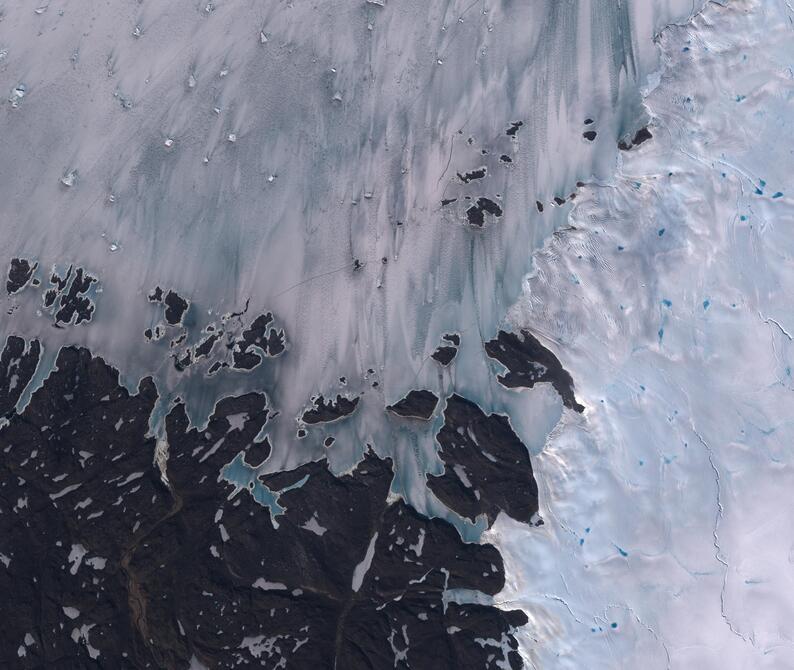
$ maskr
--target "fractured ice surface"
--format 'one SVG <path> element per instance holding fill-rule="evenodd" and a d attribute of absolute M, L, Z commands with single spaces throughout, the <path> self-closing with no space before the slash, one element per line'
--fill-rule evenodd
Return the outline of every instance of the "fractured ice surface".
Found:
<path fill-rule="evenodd" d="M 793 526 L 792 521 L 792 360 L 794 261 L 791 142 L 792 120 L 792 11 L 788 3 L 749 0 L 709 6 L 690 24 L 667 28 L 660 39 L 665 61 L 647 96 L 653 139 L 625 152 L 614 180 L 582 189 L 567 231 L 553 237 L 535 257 L 536 267 L 510 317 L 515 325 L 527 324 L 553 343 L 588 409 L 584 418 L 567 413 L 533 462 L 540 488 L 541 529 L 528 529 L 503 517 L 486 536 L 504 551 L 510 587 L 499 597 L 531 614 L 522 649 L 538 668 L 794 668 Z"/>

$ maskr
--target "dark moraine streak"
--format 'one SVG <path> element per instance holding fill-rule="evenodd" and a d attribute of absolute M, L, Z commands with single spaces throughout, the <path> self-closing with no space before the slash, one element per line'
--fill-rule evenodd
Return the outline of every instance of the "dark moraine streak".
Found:
<path fill-rule="evenodd" d="M 538 510 L 538 490 L 527 449 L 512 429 L 506 416 L 486 413 L 474 403 L 454 393 L 447 401 L 444 413 L 445 422 L 436 438 L 441 448 L 439 455 L 445 466 L 443 475 L 428 477 L 428 486 L 442 502 L 457 513 L 474 521 L 478 515 L 485 514 L 490 527 L 501 510 L 520 522 L 529 522 Z"/>
<path fill-rule="evenodd" d="M 322 460 L 289 471 L 260 476 L 264 485 L 279 492 L 284 513 L 274 518 L 245 491 L 237 491 L 218 475 L 222 467 L 241 452 L 254 463 L 269 455 L 269 445 L 254 441 L 271 414 L 264 394 L 253 393 L 220 401 L 204 430 L 190 428 L 184 404 L 173 405 L 164 422 L 169 451 L 165 481 L 153 464 L 156 442 L 147 432 L 158 394 L 151 378 L 142 379 L 134 395 L 119 384 L 119 373 L 86 349 L 64 348 L 58 354 L 55 369 L 34 393 L 23 415 L 14 414 L 0 432 L 0 614 L 4 623 L 0 635 L 0 667 L 58 670 L 113 668 L 188 669 L 193 658 L 209 668 L 239 668 L 472 670 L 522 667 L 513 630 L 528 621 L 522 612 L 475 604 L 456 604 L 443 597 L 447 589 L 474 589 L 494 596 L 504 585 L 503 561 L 494 546 L 463 543 L 454 527 L 442 520 L 425 518 L 403 502 L 389 498 L 393 464 L 369 451 L 351 473 L 336 478 Z M 6 367 L 0 370 L 0 388 L 9 387 Z"/>
<path fill-rule="evenodd" d="M 326 400 L 322 394 L 312 399 L 313 407 L 305 410 L 301 418 L 302 422 L 306 424 L 315 424 L 332 422 L 343 418 L 352 414 L 355 410 L 360 399 L 357 397 L 349 398 L 342 395 L 337 395 L 335 399 Z"/>
<path fill-rule="evenodd" d="M 485 343 L 485 350 L 488 356 L 497 360 L 508 370 L 507 374 L 498 376 L 498 381 L 507 388 L 531 388 L 538 383 L 551 383 L 561 398 L 565 406 L 581 413 L 585 408 L 575 399 L 573 379 L 553 353 L 542 345 L 528 330 L 522 330 L 519 334 L 500 331 L 495 339 Z"/>
<path fill-rule="evenodd" d="M 8 294 L 12 295 L 20 291 L 26 286 L 33 276 L 38 264 L 22 258 L 12 258 L 9 268 L 7 277 L 6 288 Z"/>
<path fill-rule="evenodd" d="M 426 420 L 430 419 L 438 403 L 438 396 L 427 390 L 411 390 L 407 395 L 396 403 L 385 408 L 395 414 L 402 417 Z"/>

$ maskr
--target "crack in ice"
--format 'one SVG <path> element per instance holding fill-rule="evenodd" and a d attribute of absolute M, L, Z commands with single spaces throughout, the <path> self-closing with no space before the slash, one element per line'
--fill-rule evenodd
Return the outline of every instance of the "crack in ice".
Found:
<path fill-rule="evenodd" d="M 771 317 L 764 317 L 760 310 L 758 313 L 759 317 L 764 323 L 769 324 L 774 324 L 787 338 L 790 342 L 793 339 L 791 333 L 777 320 Z"/>
<path fill-rule="evenodd" d="M 716 560 L 724 567 L 723 578 L 720 595 L 720 604 L 721 616 L 733 634 L 754 646 L 754 642 L 741 633 L 734 625 L 727 614 L 725 604 L 725 596 L 727 585 L 729 566 L 722 549 L 719 537 L 719 527 L 724 515 L 724 506 L 722 500 L 722 483 L 720 473 L 715 463 L 714 452 L 692 422 L 692 429 L 706 452 L 710 466 L 714 473 L 717 503 L 717 509 L 712 534 Z"/>

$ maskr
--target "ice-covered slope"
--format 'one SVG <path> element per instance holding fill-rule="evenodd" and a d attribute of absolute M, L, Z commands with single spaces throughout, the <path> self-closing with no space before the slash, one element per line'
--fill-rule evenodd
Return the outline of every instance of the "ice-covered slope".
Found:
<path fill-rule="evenodd" d="M 613 181 L 585 188 L 569 222 L 574 228 L 554 237 L 535 257 L 536 268 L 511 316 L 517 325 L 530 324 L 553 342 L 588 408 L 585 418 L 567 414 L 535 460 L 545 527 L 529 531 L 503 518 L 488 535 L 504 552 L 510 586 L 502 599 L 532 612 L 523 647 L 537 668 L 784 668 L 794 666 L 793 529 L 792 524 L 792 337 L 794 333 L 794 252 L 792 194 L 792 8 L 785 2 L 751 0 L 709 6 L 689 24 L 667 28 L 660 39 L 665 65 L 646 98 L 654 140 L 626 153 Z"/>

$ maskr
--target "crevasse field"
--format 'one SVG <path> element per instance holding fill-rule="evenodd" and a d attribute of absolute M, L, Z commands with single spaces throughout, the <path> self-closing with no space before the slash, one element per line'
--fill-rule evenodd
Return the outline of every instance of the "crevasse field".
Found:
<path fill-rule="evenodd" d="M 41 354 L 22 389 L 14 361 L 0 371 L 0 400 L 13 399 L 0 424 L 3 464 L 8 514 L 75 515 L 47 547 L 64 545 L 76 577 L 95 537 L 79 526 L 89 487 L 114 484 L 104 519 L 120 486 L 151 479 L 152 498 L 125 501 L 123 510 L 152 507 L 153 519 L 119 521 L 131 543 L 102 559 L 124 577 L 119 603 L 132 610 L 131 623 L 59 598 L 57 589 L 84 591 L 86 582 L 54 588 L 52 630 L 10 632 L 0 660 L 35 668 L 62 618 L 77 668 L 112 662 L 115 647 L 132 667 L 526 668 L 794 668 L 791 352 L 794 334 L 791 98 L 794 91 L 794 8 L 785 0 L 306 1 L 108 2 L 102 5 L 54 0 L 48 4 L 8 3 L 0 8 L 0 260 L 26 259 L 33 269 L 19 290 L 7 289 L 0 334 L 40 342 Z M 146 469 L 87 482 L 84 447 L 33 474 L 19 454 L 21 426 L 34 424 L 65 366 L 58 352 L 74 344 L 117 369 L 126 394 L 149 398 L 141 380 L 151 376 L 157 392 L 134 420 L 122 412 L 114 429 L 141 421 L 129 444 L 147 444 Z M 323 523 L 311 487 L 324 476 L 311 468 L 325 461 L 335 483 L 319 497 L 331 508 L 375 456 L 393 469 L 384 504 L 452 525 L 422 527 L 408 564 L 437 551 L 437 564 L 405 584 L 431 584 L 444 610 L 479 618 L 467 647 L 434 661 L 438 640 L 455 637 L 466 625 L 412 609 L 376 623 L 407 594 L 383 596 L 374 580 L 388 581 L 385 511 L 368 520 L 369 502 Z M 163 530 L 207 481 L 222 494 L 204 520 L 218 537 L 183 574 L 196 575 L 197 592 L 218 607 L 216 641 L 194 634 L 175 604 L 162 616 L 177 632 L 149 639 L 161 586 L 140 555 Z M 502 464 L 504 480 L 449 458 L 456 445 L 450 408 L 456 394 L 503 420 L 531 457 L 539 510 L 507 514 L 514 466 Z M 500 333 L 530 330 L 571 377 L 580 414 L 551 383 L 508 389 L 497 377 L 506 371 L 484 347 Z M 287 537 L 301 557 L 310 542 L 324 542 L 321 574 L 338 562 L 349 594 L 328 596 L 343 614 L 303 601 L 314 574 L 295 558 L 271 574 L 256 542 Z M 221 555 L 223 545 L 258 562 L 250 622 L 243 631 L 221 603 L 239 596 L 240 561 Z M 482 562 L 506 581 L 500 592 L 459 578 L 452 561 L 488 542 L 502 555 Z M 91 423 L 92 444 L 109 440 L 66 391 L 40 433 L 76 420 Z M 0 570 L 36 561 L 15 525 L 0 542 Z M 384 410 L 421 388 L 437 399 L 426 418 Z M 254 409 L 224 411 L 222 399 L 264 393 L 269 412 L 255 428 Z M 475 420 L 456 431 L 486 455 L 498 429 Z M 289 631 L 289 612 L 336 622 L 331 632 Z M 372 594 L 368 630 L 347 632 L 350 611 Z M 461 508 L 428 481 L 449 475 L 470 500 Z M 282 606 L 285 632 L 272 633 L 259 621 L 257 596 L 270 616 Z M 371 636 L 384 650 L 351 657 L 343 641 Z M 527 624 L 494 629 L 498 608 L 525 612 Z M 193 481 L 180 470 L 190 457 L 215 469 Z M 324 415 L 317 396 L 352 404 L 348 413 Z M 453 364 L 439 365 L 432 354 L 458 336 Z M 18 504 L 27 485 L 41 492 L 43 505 Z M 94 280 L 72 295 L 77 267 Z M 252 319 L 271 314 L 254 345 Z M 349 535 L 335 523 L 367 526 Z M 128 648 L 121 629 L 141 638 Z M 156 496 L 174 499 L 157 512 Z M 232 507 L 248 515 L 235 526 Z"/>

